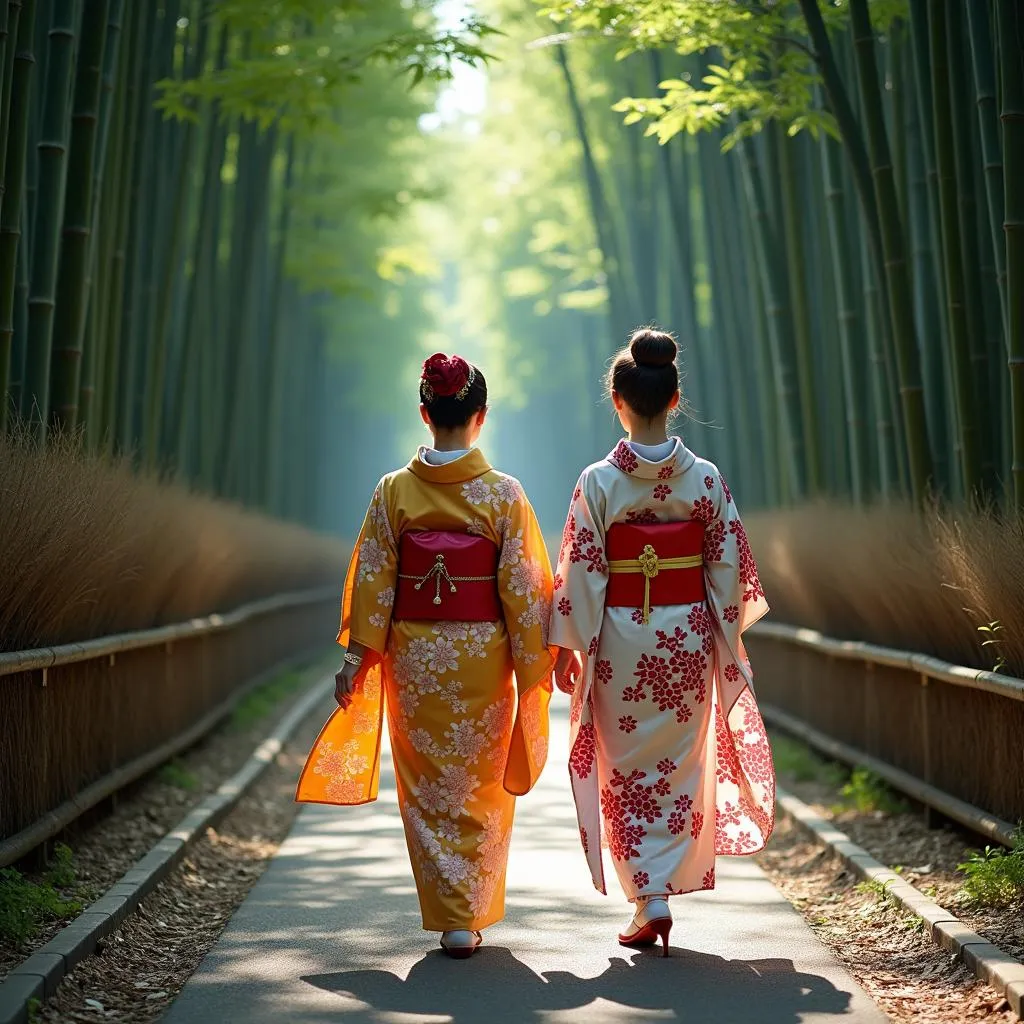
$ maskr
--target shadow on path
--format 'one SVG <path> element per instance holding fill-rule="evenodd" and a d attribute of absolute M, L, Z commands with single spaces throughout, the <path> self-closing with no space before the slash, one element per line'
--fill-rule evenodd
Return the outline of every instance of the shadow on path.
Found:
<path fill-rule="evenodd" d="M 672 946 L 668 961 L 654 951 L 609 959 L 609 967 L 597 977 L 583 978 L 566 971 L 535 972 L 505 948 L 484 946 L 472 959 L 472 967 L 452 960 L 439 950 L 430 952 L 413 966 L 406 980 L 384 970 L 355 970 L 304 976 L 301 980 L 328 993 L 356 998 L 378 1012 L 447 1016 L 453 1024 L 539 1020 L 553 1011 L 578 1009 L 599 999 L 638 1011 L 656 1012 L 658 1019 L 722 1024 L 755 1021 L 759 1024 L 798 1024 L 809 1013 L 845 1015 L 850 1012 L 850 996 L 821 976 L 797 972 L 791 959 L 732 960 Z"/>

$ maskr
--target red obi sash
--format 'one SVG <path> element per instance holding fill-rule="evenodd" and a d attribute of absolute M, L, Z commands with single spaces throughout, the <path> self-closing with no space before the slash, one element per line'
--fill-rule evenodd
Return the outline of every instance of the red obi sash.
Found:
<path fill-rule="evenodd" d="M 649 607 L 697 603 L 707 599 L 702 557 L 705 525 L 697 520 L 652 524 L 616 523 L 607 530 L 606 549 L 609 565 L 609 578 L 606 596 L 606 607 L 631 607 L 643 610 L 645 624 L 649 618 Z"/>
<path fill-rule="evenodd" d="M 503 618 L 497 584 L 498 547 L 487 538 L 451 531 L 411 531 L 401 535 L 399 549 L 399 573 L 393 617 L 397 620 L 462 621 L 499 621 Z"/>

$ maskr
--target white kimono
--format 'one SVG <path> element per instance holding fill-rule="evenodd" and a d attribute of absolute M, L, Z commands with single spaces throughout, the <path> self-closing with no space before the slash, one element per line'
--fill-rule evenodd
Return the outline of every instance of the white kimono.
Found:
<path fill-rule="evenodd" d="M 603 835 L 625 895 L 632 901 L 639 895 L 678 894 L 714 887 L 715 854 L 754 854 L 763 848 L 773 829 L 775 784 L 768 738 L 751 689 L 752 673 L 741 638 L 744 630 L 768 611 L 746 535 L 726 483 L 715 465 L 697 457 L 676 437 L 668 456 L 649 462 L 623 440 L 606 459 L 585 469 L 575 489 L 559 555 L 549 642 L 584 654 L 584 673 L 571 702 L 570 771 L 582 842 L 596 888 L 606 893 L 599 832 L 603 818 Z M 608 577 L 605 537 L 610 525 L 621 522 L 655 523 L 697 519 L 705 525 L 703 558 L 707 600 L 700 603 L 653 607 L 645 626 L 641 609 L 604 606 Z"/>

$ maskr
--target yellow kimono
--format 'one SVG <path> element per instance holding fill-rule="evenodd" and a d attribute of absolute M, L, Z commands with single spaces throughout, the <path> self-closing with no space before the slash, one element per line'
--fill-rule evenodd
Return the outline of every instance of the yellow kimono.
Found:
<path fill-rule="evenodd" d="M 443 466 L 427 463 L 422 447 L 408 466 L 383 478 L 375 491 L 348 571 L 338 643 L 360 642 L 368 649 L 349 710 L 336 710 L 317 739 L 299 780 L 297 800 L 353 806 L 377 797 L 383 712 L 386 705 L 401 810 L 425 930 L 481 929 L 504 917 L 505 870 L 516 796 L 530 791 L 546 762 L 552 658 L 546 641 L 553 585 L 548 556 L 535 515 L 518 481 L 492 469 L 478 448 Z M 501 549 L 497 577 L 504 622 L 415 621 L 391 619 L 399 571 L 397 539 L 408 530 L 457 530 L 485 536 Z"/>

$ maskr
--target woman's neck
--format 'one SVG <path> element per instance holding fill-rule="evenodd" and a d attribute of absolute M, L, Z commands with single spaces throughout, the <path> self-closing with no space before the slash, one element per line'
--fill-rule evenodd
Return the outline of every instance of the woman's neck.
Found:
<path fill-rule="evenodd" d="M 637 444 L 655 446 L 668 441 L 666 420 L 662 419 L 634 425 L 629 429 L 629 440 Z"/>
<path fill-rule="evenodd" d="M 452 430 L 438 431 L 434 432 L 434 450 L 442 452 L 469 450 L 472 446 L 467 430 Z"/>

